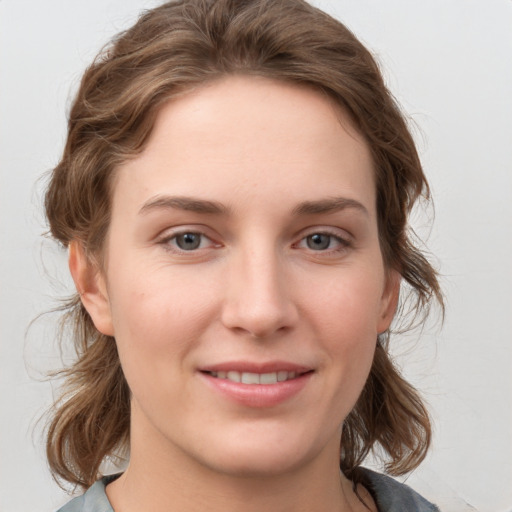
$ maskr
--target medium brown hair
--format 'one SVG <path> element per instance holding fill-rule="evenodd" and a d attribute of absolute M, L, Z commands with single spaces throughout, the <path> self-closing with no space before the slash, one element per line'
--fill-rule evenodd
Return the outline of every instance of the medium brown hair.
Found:
<path fill-rule="evenodd" d="M 136 24 L 113 41 L 85 72 L 69 116 L 68 136 L 62 159 L 52 173 L 44 204 L 52 235 L 66 248 L 72 239 L 81 242 L 87 254 L 99 257 L 109 225 L 112 182 L 117 166 L 140 153 L 147 142 L 160 107 L 170 99 L 197 86 L 229 74 L 256 75 L 316 88 L 330 96 L 348 112 L 371 149 L 375 170 L 379 237 L 386 268 L 398 270 L 403 279 L 401 295 L 407 287 L 414 312 L 425 315 L 434 297 L 443 303 L 435 271 L 418 248 L 411 242 L 407 227 L 408 214 L 420 196 L 428 197 L 429 190 L 411 134 L 370 53 L 343 24 L 301 0 L 184 0 L 165 4 L 143 14 Z M 68 303 L 64 320 L 73 325 L 77 362 L 61 372 L 65 378 L 64 393 L 53 409 L 47 437 L 47 456 L 54 476 L 87 488 L 99 476 L 100 463 L 129 445 L 130 392 L 122 371 L 114 339 L 97 331 L 77 295 Z M 341 444 L 341 467 L 349 478 L 357 477 L 357 467 L 371 450 L 379 446 L 391 474 L 402 474 L 415 468 L 423 459 L 430 443 L 431 429 L 428 414 L 415 389 L 402 378 L 387 354 L 388 336 L 379 337 L 371 372 L 357 404 L 344 423 Z"/>

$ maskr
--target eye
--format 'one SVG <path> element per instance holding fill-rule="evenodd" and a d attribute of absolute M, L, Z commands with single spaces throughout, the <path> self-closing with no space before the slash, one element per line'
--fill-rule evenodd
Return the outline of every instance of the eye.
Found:
<path fill-rule="evenodd" d="M 301 239 L 297 245 L 297 247 L 317 252 L 340 252 L 351 246 L 351 244 L 349 240 L 340 236 L 340 235 L 327 232 L 314 232 Z"/>
<path fill-rule="evenodd" d="M 186 251 L 198 249 L 200 247 L 202 240 L 202 235 L 198 233 L 189 232 L 191 233 L 185 233 L 174 236 L 175 243 L 180 249 Z"/>
<path fill-rule="evenodd" d="M 192 231 L 183 231 L 185 232 L 176 233 L 161 240 L 161 243 L 168 249 L 175 252 L 190 252 L 214 246 L 214 242 L 203 233 Z"/>
<path fill-rule="evenodd" d="M 306 243 L 308 248 L 314 250 L 324 250 L 329 248 L 331 244 L 333 236 L 322 233 L 316 233 L 306 237 Z"/>

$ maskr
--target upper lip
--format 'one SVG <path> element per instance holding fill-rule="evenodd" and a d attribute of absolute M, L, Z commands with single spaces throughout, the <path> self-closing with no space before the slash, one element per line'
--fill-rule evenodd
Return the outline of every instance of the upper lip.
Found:
<path fill-rule="evenodd" d="M 313 370 L 313 368 L 285 361 L 272 361 L 257 363 L 258 362 L 238 361 L 229 361 L 200 367 L 198 371 L 205 372 L 212 372 L 233 371 L 262 374 L 282 371 L 295 372 L 299 374 L 305 373 Z"/>

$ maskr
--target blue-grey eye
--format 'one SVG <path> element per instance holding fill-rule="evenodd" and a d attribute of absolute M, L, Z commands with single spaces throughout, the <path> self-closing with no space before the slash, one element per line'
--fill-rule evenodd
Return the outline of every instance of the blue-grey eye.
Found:
<path fill-rule="evenodd" d="M 202 235 L 199 233 L 188 232 L 190 233 L 183 233 L 175 236 L 175 241 L 176 245 L 182 250 L 187 251 L 194 250 L 200 247 L 201 243 L 201 239 Z"/>
<path fill-rule="evenodd" d="M 306 243 L 308 248 L 314 250 L 324 250 L 330 247 L 331 241 L 331 235 L 319 233 L 315 233 L 306 237 Z"/>

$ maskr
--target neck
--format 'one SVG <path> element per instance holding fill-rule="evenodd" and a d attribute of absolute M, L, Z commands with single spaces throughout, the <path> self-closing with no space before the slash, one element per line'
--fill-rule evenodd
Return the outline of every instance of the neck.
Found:
<path fill-rule="evenodd" d="M 117 480 L 108 486 L 107 493 L 114 509 L 129 512 L 137 510 L 150 510 L 154 512 L 170 512 L 187 510 L 189 512 L 240 512 L 259 512 L 263 510 L 279 512 L 293 511 L 298 512 L 351 512 L 360 508 L 352 488 L 352 483 L 340 475 L 339 469 L 310 476 L 308 471 L 300 470 L 277 476 L 238 476 L 213 474 L 209 471 L 193 472 L 184 469 L 177 463 L 166 471 L 159 469 L 154 465 L 146 471 L 139 471 L 142 467 L 132 462 L 126 472 Z"/>
<path fill-rule="evenodd" d="M 149 510 L 153 512 L 203 512 L 207 510 L 211 512 L 259 512 L 263 510 L 279 512 L 340 512 L 367 511 L 354 492 L 352 483 L 339 472 L 339 439 L 334 439 L 316 456 L 284 471 L 274 472 L 220 471 L 199 462 L 165 439 L 132 429 L 130 463 L 124 474 L 107 487 L 107 495 L 114 509 L 126 512 Z M 366 494 L 365 500 L 373 511 L 373 504 Z"/>

